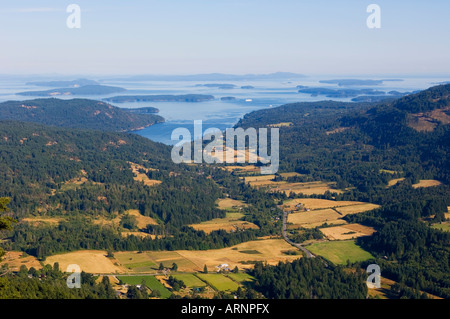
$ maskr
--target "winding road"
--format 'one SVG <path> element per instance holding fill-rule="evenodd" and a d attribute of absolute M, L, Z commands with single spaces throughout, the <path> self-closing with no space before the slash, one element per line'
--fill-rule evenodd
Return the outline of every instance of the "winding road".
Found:
<path fill-rule="evenodd" d="M 282 224 L 283 230 L 283 236 L 286 241 L 287 242 L 293 246 L 298 248 L 304 252 L 308 258 L 314 258 L 315 256 L 308 250 L 300 244 L 294 242 L 288 238 L 287 233 L 287 222 L 288 212 L 284 210 L 283 211 L 283 226 Z"/>

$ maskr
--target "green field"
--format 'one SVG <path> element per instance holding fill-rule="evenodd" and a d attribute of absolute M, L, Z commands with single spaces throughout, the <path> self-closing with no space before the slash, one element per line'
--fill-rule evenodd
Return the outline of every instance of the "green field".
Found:
<path fill-rule="evenodd" d="M 238 289 L 239 285 L 235 282 L 229 278 L 221 274 L 197 274 L 198 277 L 203 280 L 207 282 L 210 286 L 219 291 L 235 291 Z"/>
<path fill-rule="evenodd" d="M 172 293 L 159 281 L 153 276 L 118 276 L 116 277 L 122 281 L 123 282 L 132 285 L 141 285 L 143 280 L 148 288 L 153 291 L 154 290 L 158 290 L 161 294 L 161 298 L 166 298 L 170 297 Z"/>
<path fill-rule="evenodd" d="M 208 285 L 203 281 L 201 280 L 193 274 L 178 274 L 172 276 L 179 280 L 182 280 L 186 286 L 186 287 L 190 288 L 199 287 L 204 287 Z"/>
<path fill-rule="evenodd" d="M 351 263 L 352 262 L 362 261 L 374 258 L 370 253 L 357 246 L 353 240 L 348 240 L 346 241 L 333 241 L 317 243 L 312 244 L 306 247 L 304 247 L 310 250 L 313 254 L 321 256 L 336 264 L 346 264 L 348 259 Z"/>
<path fill-rule="evenodd" d="M 256 279 L 252 276 L 246 273 L 229 273 L 227 276 L 233 280 L 240 283 L 245 282 L 250 282 L 255 280 Z"/>
<path fill-rule="evenodd" d="M 435 224 L 431 225 L 432 228 L 437 229 L 448 232 L 450 232 L 450 222 L 446 222 L 439 224 Z"/>

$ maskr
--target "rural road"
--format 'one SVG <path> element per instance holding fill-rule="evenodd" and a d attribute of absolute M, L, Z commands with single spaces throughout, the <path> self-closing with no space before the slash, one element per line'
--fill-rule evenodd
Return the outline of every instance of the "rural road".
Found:
<path fill-rule="evenodd" d="M 304 252 L 308 258 L 311 258 L 316 257 L 313 254 L 300 244 L 296 243 L 295 243 L 288 238 L 287 233 L 287 219 L 288 215 L 287 211 L 283 210 L 283 236 L 286 241 L 287 242 L 293 246 L 297 247 L 298 248 Z"/>

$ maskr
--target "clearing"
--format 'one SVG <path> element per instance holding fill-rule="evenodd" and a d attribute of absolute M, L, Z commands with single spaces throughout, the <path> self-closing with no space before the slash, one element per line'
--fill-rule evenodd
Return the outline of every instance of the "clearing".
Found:
<path fill-rule="evenodd" d="M 335 264 L 346 264 L 348 259 L 351 262 L 355 262 L 362 261 L 374 258 L 371 254 L 355 244 L 354 240 L 349 240 L 345 241 L 332 241 L 316 243 L 307 246 L 306 248 L 316 255 L 319 255 L 327 259 Z"/>
<path fill-rule="evenodd" d="M 242 220 L 245 214 L 239 213 L 234 213 L 228 212 L 225 218 L 220 218 L 214 219 L 197 224 L 188 225 L 196 230 L 203 231 L 208 234 L 214 231 L 222 229 L 228 232 L 232 232 L 245 229 L 258 229 L 258 226 L 250 222 Z"/>
<path fill-rule="evenodd" d="M 128 162 L 134 175 L 134 180 L 138 182 L 143 182 L 144 184 L 145 185 L 150 186 L 154 186 L 163 183 L 159 180 L 155 180 L 149 179 L 149 178 L 146 174 L 141 172 L 142 171 L 148 172 L 156 169 L 152 169 L 146 168 L 141 165 L 135 163 L 129 162 Z"/>
<path fill-rule="evenodd" d="M 354 223 L 356 224 L 349 224 L 338 226 L 321 228 L 320 231 L 330 240 L 345 240 L 352 239 L 365 236 L 371 236 L 375 232 L 374 228 Z"/>
<path fill-rule="evenodd" d="M 419 183 L 415 184 L 412 185 L 413 188 L 428 187 L 438 186 L 442 184 L 440 181 L 434 180 L 420 180 Z"/>
<path fill-rule="evenodd" d="M 208 274 L 200 273 L 196 275 L 202 280 L 203 280 L 216 290 L 221 291 L 226 291 L 230 292 L 238 290 L 239 284 L 227 277 L 221 274 Z"/>
<path fill-rule="evenodd" d="M 0 267 L 3 265 L 7 264 L 10 270 L 13 271 L 19 271 L 20 267 L 24 264 L 29 270 L 32 266 L 36 269 L 41 269 L 42 267 L 41 263 L 33 256 L 27 255 L 27 254 L 23 252 L 13 251 L 7 251 L 5 255 L 3 257 L 1 262 L 0 263 Z"/>
<path fill-rule="evenodd" d="M 76 264 L 80 266 L 81 270 L 87 273 L 121 273 L 125 271 L 124 268 L 115 264 L 116 260 L 106 257 L 107 254 L 106 251 L 90 250 L 82 250 L 73 252 L 60 254 L 51 256 L 46 258 L 45 264 L 49 264 L 53 266 L 54 262 L 58 262 L 60 266 L 60 269 L 64 271 L 71 264 Z"/>

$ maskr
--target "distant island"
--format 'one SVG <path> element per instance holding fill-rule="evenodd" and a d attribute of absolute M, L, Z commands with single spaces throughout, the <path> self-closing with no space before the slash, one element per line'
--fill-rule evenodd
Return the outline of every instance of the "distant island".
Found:
<path fill-rule="evenodd" d="M 56 126 L 97 130 L 106 131 L 119 131 L 121 132 L 139 130 L 154 124 L 164 122 L 164 118 L 160 116 L 152 114 L 134 114 L 112 105 L 98 101 L 86 99 L 73 99 L 67 100 L 52 98 L 44 98 L 24 101 L 9 101 L 0 103 L 0 120 L 16 120 L 24 122 L 32 122 Z"/>
<path fill-rule="evenodd" d="M 16 93 L 16 95 L 27 96 L 46 96 L 69 95 L 102 95 L 123 92 L 127 90 L 119 87 L 110 86 L 98 85 L 87 85 L 85 86 L 69 88 L 61 88 L 42 91 L 29 91 Z"/>
<path fill-rule="evenodd" d="M 188 94 L 184 95 L 139 95 L 117 96 L 103 99 L 106 101 L 118 103 L 131 102 L 199 102 L 213 100 L 214 96 L 210 95 L 192 94 Z"/>
<path fill-rule="evenodd" d="M 298 90 L 299 93 L 311 94 L 311 96 L 316 96 L 323 95 L 330 98 L 346 98 L 355 97 L 359 95 L 385 95 L 385 91 L 378 91 L 371 89 L 340 89 L 318 88 L 307 88 Z"/>
<path fill-rule="evenodd" d="M 266 80 L 285 80 L 289 79 L 293 80 L 296 79 L 305 78 L 306 75 L 287 72 L 274 72 L 276 73 L 264 74 L 247 74 L 241 75 L 216 73 L 206 74 L 184 75 L 137 75 L 128 77 L 108 78 L 108 80 L 133 81 L 223 81 Z"/>
<path fill-rule="evenodd" d="M 335 79 L 333 80 L 323 80 L 319 81 L 319 83 L 332 84 L 336 84 L 339 86 L 372 86 L 379 85 L 383 84 L 383 80 L 373 80 L 367 79 L 369 80 L 351 79 Z"/>
<path fill-rule="evenodd" d="M 223 101 L 232 101 L 236 100 L 236 98 L 231 96 L 226 96 L 228 97 L 221 97 L 220 100 Z"/>
<path fill-rule="evenodd" d="M 213 83 L 209 83 L 211 84 L 197 84 L 196 87 L 202 86 L 205 87 L 209 87 L 223 89 L 232 89 L 236 88 L 236 85 L 232 84 L 223 84 L 217 83 L 219 84 Z"/>
<path fill-rule="evenodd" d="M 159 113 L 159 109 L 154 107 L 144 107 L 140 108 L 125 108 L 121 109 L 127 112 L 141 114 L 152 114 Z"/>
<path fill-rule="evenodd" d="M 26 85 L 44 86 L 49 87 L 66 87 L 64 88 L 71 87 L 78 87 L 90 85 L 98 85 L 99 83 L 93 80 L 83 79 L 76 79 L 78 80 L 64 81 L 65 80 L 59 81 L 39 81 L 27 82 Z"/>

